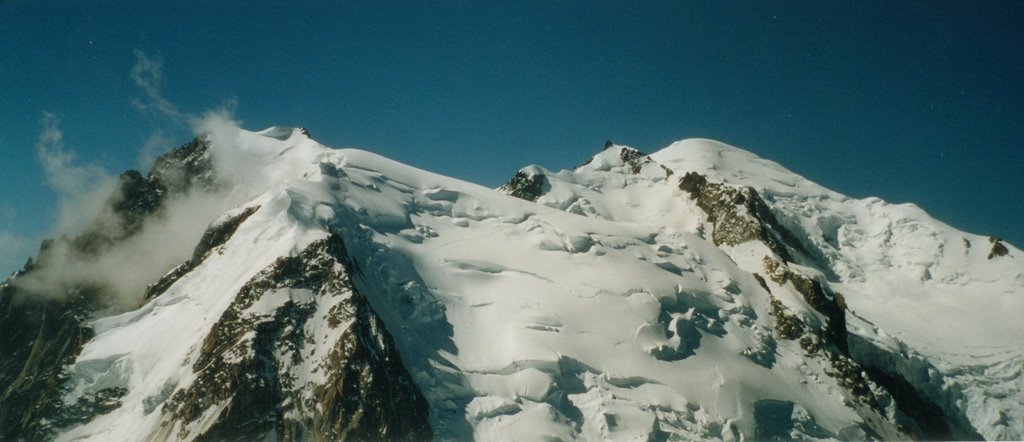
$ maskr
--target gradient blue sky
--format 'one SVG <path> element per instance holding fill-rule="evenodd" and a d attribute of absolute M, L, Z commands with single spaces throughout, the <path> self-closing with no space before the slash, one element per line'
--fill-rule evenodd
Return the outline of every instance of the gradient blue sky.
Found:
<path fill-rule="evenodd" d="M 941 220 L 968 231 L 997 235 L 1023 246 L 1024 192 L 1024 2 L 898 1 L 834 2 L 696 1 L 674 2 L 424 2 L 136 1 L 0 0 L 0 242 L 0 273 L 13 272 L 53 229 L 59 194 L 49 187 L 35 149 L 44 112 L 59 117 L 66 147 L 77 153 L 78 164 L 94 164 L 114 174 L 139 166 L 142 146 L 154 140 L 165 150 L 189 140 L 189 127 L 162 114 L 132 106 L 145 95 L 130 77 L 139 52 L 162 62 L 162 96 L 185 112 L 199 113 L 233 100 L 244 128 L 259 129 L 273 125 L 305 126 L 325 145 L 364 148 L 415 166 L 495 187 L 524 165 L 536 163 L 555 170 L 576 165 L 601 148 L 606 138 L 651 152 L 681 138 L 708 137 L 743 147 L 835 190 L 857 197 L 878 196 L 895 203 L 913 201 Z"/>

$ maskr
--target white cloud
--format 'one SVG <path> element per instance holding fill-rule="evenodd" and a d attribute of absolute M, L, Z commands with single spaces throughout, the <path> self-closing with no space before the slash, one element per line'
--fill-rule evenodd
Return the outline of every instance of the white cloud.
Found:
<path fill-rule="evenodd" d="M 137 108 L 147 111 L 154 111 L 180 122 L 188 120 L 189 116 L 169 101 L 163 97 L 161 90 L 163 81 L 163 60 L 158 56 L 151 56 L 140 50 L 135 50 L 136 62 L 131 70 L 131 77 L 134 83 L 140 88 L 144 95 L 143 99 L 137 99 L 132 102 Z"/>
<path fill-rule="evenodd" d="M 97 255 L 85 255 L 74 249 L 67 243 L 56 243 L 49 249 L 40 269 L 15 281 L 21 288 L 41 296 L 61 297 L 71 288 L 85 285 L 103 287 L 108 302 L 118 310 L 128 310 L 138 306 L 148 285 L 157 281 L 170 270 L 187 260 L 212 219 L 230 208 L 222 195 L 198 192 L 168 202 L 160 216 L 150 218 L 139 232 Z"/>
<path fill-rule="evenodd" d="M 250 196 L 225 189 L 217 193 L 195 189 L 189 193 L 164 202 L 161 211 L 147 219 L 140 230 L 131 236 L 98 253 L 84 254 L 67 243 L 55 242 L 40 263 L 41 267 L 17 281 L 19 286 L 40 296 L 63 296 L 71 288 L 85 285 L 103 287 L 109 302 L 120 309 L 129 309 L 138 305 L 147 285 L 153 283 L 177 265 L 187 260 L 211 221 Z M 74 152 L 65 147 L 59 119 L 53 114 L 45 113 L 41 120 L 42 128 L 37 145 L 38 158 L 46 171 L 47 183 L 59 194 L 59 213 L 55 233 L 59 235 L 79 235 L 88 225 L 101 226 L 115 236 L 120 233 L 118 220 L 110 210 L 104 210 L 105 203 L 116 191 L 116 178 L 98 166 L 79 162 Z M 136 60 L 130 75 L 142 93 L 142 97 L 133 101 L 135 106 L 172 124 L 188 124 L 196 135 L 207 135 L 213 146 L 210 153 L 219 177 L 226 181 L 246 175 L 237 169 L 245 162 L 245 154 L 236 148 L 240 128 L 233 116 L 234 102 L 230 101 L 217 110 L 206 112 L 201 117 L 181 110 L 161 95 L 162 62 L 157 58 L 136 50 Z M 158 129 L 146 140 L 139 153 L 140 168 L 147 171 L 159 155 L 174 145 L 165 132 Z M 5 233 L 0 239 L 0 243 L 18 244 L 0 256 L 0 264 L 14 269 L 23 264 L 27 249 L 34 242 Z"/>
<path fill-rule="evenodd" d="M 86 255 L 63 242 L 55 243 L 40 262 L 41 267 L 17 281 L 19 286 L 40 296 L 63 296 L 70 288 L 88 285 L 103 287 L 109 302 L 120 310 L 130 309 L 139 305 L 146 287 L 189 258 L 195 246 L 210 223 L 225 211 L 250 199 L 253 195 L 240 189 L 250 189 L 254 186 L 239 186 L 232 189 L 231 183 L 249 183 L 253 179 L 249 165 L 251 153 L 238 148 L 239 124 L 233 116 L 234 102 L 230 101 L 218 109 L 198 115 L 182 111 L 161 94 L 162 62 L 157 58 L 136 50 L 137 62 L 130 73 L 144 95 L 133 103 L 140 109 L 155 114 L 173 124 L 188 124 L 195 135 L 206 135 L 211 143 L 210 155 L 218 177 L 228 185 L 215 192 L 199 189 L 163 202 L 162 210 L 147 219 L 139 231 L 99 253 Z M 47 113 L 42 118 L 43 128 L 37 146 L 40 161 L 46 170 L 48 182 L 59 194 L 60 206 L 57 233 L 75 235 L 94 222 L 108 229 L 118 229 L 118 223 L 112 212 L 103 210 L 106 201 L 116 190 L 116 178 L 97 166 L 80 164 L 73 152 L 65 147 L 57 116 Z M 156 130 L 138 153 L 143 170 L 147 170 L 160 153 L 173 145 L 164 131 Z"/>
<path fill-rule="evenodd" d="M 58 213 L 54 233 L 58 235 L 78 234 L 94 219 L 99 215 L 107 198 L 111 195 L 116 186 L 116 177 L 96 164 L 79 164 L 76 154 L 65 147 L 59 117 L 45 111 L 40 121 L 42 128 L 36 146 L 37 156 L 45 172 L 47 183 L 58 195 Z"/>

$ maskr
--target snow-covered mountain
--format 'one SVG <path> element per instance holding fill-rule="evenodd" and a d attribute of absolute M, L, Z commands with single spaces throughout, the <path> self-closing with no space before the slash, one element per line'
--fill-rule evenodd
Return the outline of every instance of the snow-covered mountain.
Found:
<path fill-rule="evenodd" d="M 47 242 L 36 259 L 0 286 L 0 439 L 116 440 L 273 439 L 535 440 L 1002 439 L 1024 439 L 1024 254 L 996 238 L 965 233 L 933 219 L 917 207 L 842 196 L 749 152 L 709 140 L 683 140 L 650 155 L 611 143 L 579 168 L 554 172 L 535 165 L 520 170 L 498 191 L 419 170 L 367 152 L 323 147 L 303 130 L 277 127 L 258 132 L 221 128 L 162 157 L 149 174 L 125 173 L 102 218 L 80 236 Z"/>

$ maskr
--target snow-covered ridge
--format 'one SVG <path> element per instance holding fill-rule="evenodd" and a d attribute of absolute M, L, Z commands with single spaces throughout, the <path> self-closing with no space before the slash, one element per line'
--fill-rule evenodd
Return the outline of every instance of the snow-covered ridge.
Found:
<path fill-rule="evenodd" d="M 1022 331 L 1015 318 L 1024 310 L 1024 270 L 1018 249 L 991 237 L 965 233 L 936 220 L 913 204 L 892 205 L 876 198 L 854 199 L 829 190 L 749 152 L 713 140 L 694 139 L 677 142 L 648 156 L 656 163 L 673 171 L 674 178 L 697 172 L 710 181 L 751 188 L 761 196 L 785 230 L 796 233 L 808 254 L 800 260 L 845 295 L 850 310 L 874 322 L 869 330 L 853 329 L 879 345 L 893 335 L 906 342 L 924 358 L 938 365 L 975 365 L 978 357 L 1000 366 L 1012 365 L 1024 355 L 1017 339 Z M 710 238 L 714 230 L 701 211 L 686 213 L 684 208 L 665 204 L 673 199 L 650 181 L 661 181 L 654 173 L 648 181 L 638 176 L 604 175 L 583 167 L 573 171 L 543 172 L 548 190 L 536 202 L 582 215 L 641 223 L 652 222 L 672 226 Z M 972 419 L 1002 422 L 1007 426 L 983 432 L 987 437 L 1006 438 L 1008 434 L 1018 434 L 1022 427 L 1001 418 L 1010 410 L 1019 410 L 1021 383 L 994 381 L 1000 393 L 969 401 L 987 404 L 967 407 Z M 738 249 L 729 255 L 745 269 L 757 272 L 756 256 L 744 257 Z M 623 165 L 605 150 L 598 157 L 605 169 Z M 1016 392 L 1008 402 L 1002 392 L 1006 389 Z"/>
<path fill-rule="evenodd" d="M 977 437 L 1008 439 L 1024 437 L 1024 396 L 1021 383 L 1024 327 L 1014 318 L 1024 310 L 1024 266 L 1019 248 L 940 224 L 916 207 L 844 197 L 746 151 L 709 140 L 683 140 L 650 155 L 612 143 L 579 168 L 554 172 L 535 165 L 523 169 L 499 191 L 427 172 L 358 149 L 327 149 L 300 129 L 277 127 L 254 133 L 231 127 L 208 134 L 210 160 L 234 206 L 216 221 L 187 261 L 162 279 L 141 308 L 85 323 L 92 334 L 63 371 L 61 406 L 70 423 L 50 429 L 61 439 L 126 439 L 215 437 L 239 430 L 231 423 L 256 419 L 246 436 L 280 438 L 290 435 L 424 435 L 424 427 L 438 439 L 697 439 Z M 381 410 L 402 409 L 387 397 L 425 400 L 426 413 L 374 415 L 349 426 L 343 400 L 328 393 L 356 377 Z M 321 427 L 323 404 L 335 404 L 337 428 Z M 385 395 L 383 378 L 410 386 Z M 261 398 L 248 416 L 237 404 Z M 357 367 L 362 375 L 346 378 L 341 367 Z M 271 361 L 265 370 L 248 370 L 253 361 Z"/>

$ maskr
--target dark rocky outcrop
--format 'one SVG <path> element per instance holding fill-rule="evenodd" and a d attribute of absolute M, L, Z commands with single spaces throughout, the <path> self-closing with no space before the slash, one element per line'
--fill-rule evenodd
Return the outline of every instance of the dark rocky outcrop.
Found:
<path fill-rule="evenodd" d="M 822 282 L 791 270 L 787 265 L 766 255 L 762 261 L 766 273 L 771 280 L 780 285 L 790 283 L 809 306 L 825 317 L 825 323 L 820 326 L 809 324 L 801 319 L 774 296 L 770 295 L 770 311 L 775 320 L 775 331 L 782 339 L 797 340 L 807 357 L 822 358 L 828 365 L 824 372 L 831 377 L 855 399 L 863 404 L 880 411 L 880 402 L 872 391 L 871 384 L 858 363 L 849 357 L 848 338 L 846 323 L 846 303 L 841 295 L 828 289 Z"/>
<path fill-rule="evenodd" d="M 62 298 L 30 298 L 31 294 L 19 293 L 19 288 L 5 282 L 0 288 L 0 440 L 41 440 L 49 438 L 53 429 L 74 420 L 62 413 L 61 386 L 65 378 L 61 367 L 73 361 L 86 341 L 94 335 L 86 325 L 89 314 L 100 306 L 96 305 L 99 298 L 95 288 L 81 288 L 62 295 Z"/>
<path fill-rule="evenodd" d="M 794 340 L 800 338 L 805 333 L 805 327 L 802 320 L 797 317 L 795 313 L 788 309 L 774 296 L 770 296 L 770 311 L 775 320 L 775 330 L 779 337 L 788 340 Z"/>
<path fill-rule="evenodd" d="M 124 235 L 129 236 L 140 229 L 145 218 L 161 207 L 163 194 L 167 191 L 165 187 L 159 180 L 149 177 L 145 177 L 137 171 L 131 169 L 120 176 L 118 187 L 120 193 L 111 203 L 113 210 L 123 221 Z"/>
<path fill-rule="evenodd" d="M 791 270 L 783 263 L 777 261 L 766 255 L 762 260 L 766 272 L 773 281 L 781 285 L 790 282 L 794 288 L 812 308 L 826 317 L 827 321 L 826 327 L 822 330 L 824 339 L 836 347 L 843 354 L 848 354 L 846 318 L 846 304 L 842 295 L 827 289 L 822 282 Z"/>
<path fill-rule="evenodd" d="M 651 159 L 648 155 L 637 149 L 630 147 L 620 146 L 619 151 L 619 159 L 631 174 L 639 174 L 644 166 L 657 163 Z M 674 171 L 660 164 L 659 165 L 664 172 L 666 178 L 673 175 Z M 606 151 L 611 148 L 617 146 L 612 140 L 607 140 L 602 151 Z M 592 156 L 576 168 L 590 164 L 595 159 Z"/>
<path fill-rule="evenodd" d="M 768 292 L 770 307 L 770 314 L 775 320 L 775 324 L 774 328 L 776 333 L 780 338 L 788 340 L 795 340 L 806 336 L 804 333 L 806 328 L 802 320 L 793 312 L 784 306 L 780 300 L 773 295 L 764 278 L 758 273 L 752 274 L 758 282 L 760 286 Z"/>
<path fill-rule="evenodd" d="M 163 408 L 173 421 L 165 422 L 165 427 L 193 422 L 215 404 L 223 407 L 207 431 L 191 436 L 182 425 L 177 437 L 197 436 L 199 440 L 260 439 L 267 437 L 296 440 L 425 440 L 432 436 L 427 420 L 427 404 L 403 367 L 392 338 L 365 298 L 354 287 L 350 278 L 353 268 L 340 237 L 333 235 L 308 246 L 297 256 L 280 258 L 243 287 L 208 335 L 193 368 L 197 377 L 190 387 L 175 392 Z M 327 314 L 328 327 L 345 328 L 329 348 L 313 348 L 316 338 L 305 329 L 305 323 L 317 314 L 318 298 L 340 298 Z M 247 309 L 263 297 L 288 289 L 311 291 L 314 299 L 306 302 L 285 300 L 270 315 Z M 307 356 L 326 351 L 327 359 L 315 368 L 326 374 L 325 384 L 299 383 L 296 370 Z"/>
<path fill-rule="evenodd" d="M 630 147 L 623 147 L 620 151 L 620 159 L 632 174 L 639 174 L 642 170 L 644 166 L 651 164 L 658 164 L 641 151 Z M 659 164 L 664 173 L 666 178 L 672 176 L 675 172 Z"/>
<path fill-rule="evenodd" d="M 535 201 L 543 195 L 545 191 L 546 179 L 542 173 L 531 173 L 521 170 L 516 173 L 508 182 L 499 188 L 500 191 L 512 196 L 529 201 Z"/>
<path fill-rule="evenodd" d="M 754 278 L 763 289 L 771 295 L 771 291 L 766 281 L 761 275 L 757 273 L 753 273 Z"/>
<path fill-rule="evenodd" d="M 779 222 L 757 191 L 750 187 L 739 187 L 726 184 L 709 182 L 706 176 L 693 172 L 689 172 L 679 180 L 679 188 L 687 193 L 708 216 L 708 221 L 713 224 L 712 240 L 715 245 L 726 245 L 733 246 L 749 241 L 759 241 L 763 243 L 786 262 L 794 261 L 790 249 L 806 255 L 807 251 L 795 235 Z"/>
<path fill-rule="evenodd" d="M 989 237 L 989 241 L 992 245 L 991 249 L 987 257 L 990 260 L 999 257 L 1008 255 L 1009 251 L 999 238 L 993 237 Z"/>
<path fill-rule="evenodd" d="M 158 182 L 171 194 L 180 194 L 194 189 L 213 190 L 223 185 L 215 172 L 209 151 L 210 145 L 208 139 L 204 136 L 199 136 L 188 143 L 158 158 L 149 173 L 149 178 Z"/>
<path fill-rule="evenodd" d="M 628 166 L 631 173 L 636 174 L 641 172 L 643 165 L 654 162 L 647 155 L 637 149 L 625 147 L 620 150 L 619 156 L 624 165 Z"/>

